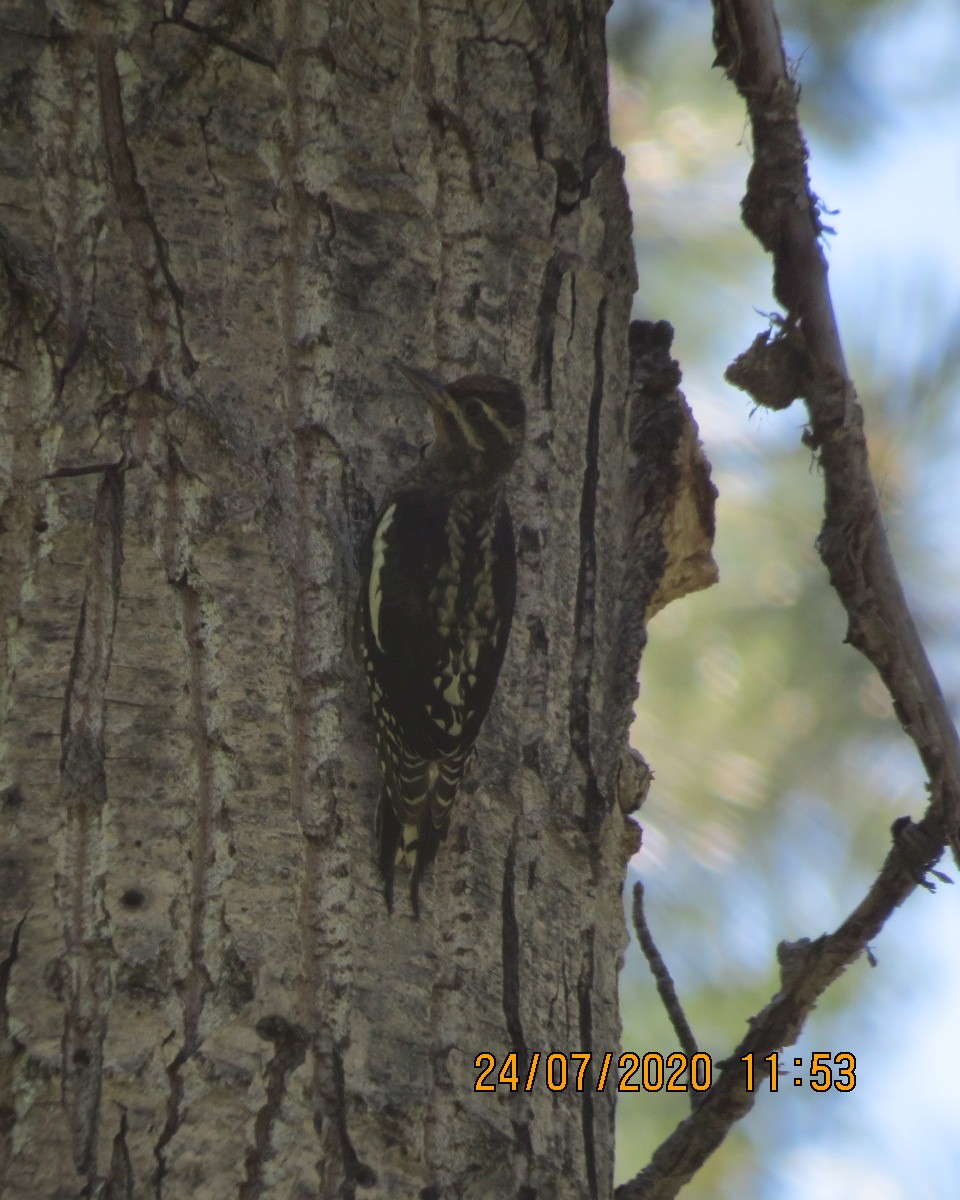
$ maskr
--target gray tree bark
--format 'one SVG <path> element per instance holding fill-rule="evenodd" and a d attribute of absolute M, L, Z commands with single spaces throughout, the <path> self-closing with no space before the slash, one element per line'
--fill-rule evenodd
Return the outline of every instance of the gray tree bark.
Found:
<path fill-rule="evenodd" d="M 0 10 L 0 248 L 3 254 L 0 480 L 3 730 L 0 746 L 0 1194 L 18 1198 L 599 1197 L 612 1194 L 614 1088 L 595 1089 L 601 1055 L 619 1050 L 618 971 L 626 939 L 620 887 L 637 839 L 625 750 L 647 609 L 710 579 L 711 489 L 661 327 L 628 330 L 635 278 L 621 159 L 608 140 L 603 5 L 353 2 L 93 4 L 6 2 Z M 428 436 L 426 417 L 388 366 L 393 357 L 455 375 L 482 369 L 519 380 L 530 412 L 528 443 L 511 492 L 521 565 L 518 610 L 500 687 L 447 842 L 422 888 L 423 918 L 386 914 L 370 831 L 378 782 L 363 682 L 349 652 L 357 542 L 386 487 L 414 462 Z M 594 1051 L 584 1090 L 476 1093 L 476 1054 Z"/>

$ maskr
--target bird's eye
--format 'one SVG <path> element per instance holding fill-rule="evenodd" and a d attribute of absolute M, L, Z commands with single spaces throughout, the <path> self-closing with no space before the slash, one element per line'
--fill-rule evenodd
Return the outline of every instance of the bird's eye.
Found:
<path fill-rule="evenodd" d="M 480 416 L 483 407 L 481 402 L 476 399 L 471 399 L 465 404 L 464 409 L 467 416 L 471 421 L 475 420 Z"/>

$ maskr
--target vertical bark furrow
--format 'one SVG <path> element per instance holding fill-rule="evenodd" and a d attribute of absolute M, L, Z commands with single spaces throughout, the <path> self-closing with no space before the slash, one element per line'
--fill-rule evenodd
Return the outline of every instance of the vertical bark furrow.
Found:
<path fill-rule="evenodd" d="M 167 1172 L 167 1148 L 180 1126 L 184 1084 L 181 1073 L 181 1069 L 188 1056 L 182 1045 L 166 1069 L 168 1088 L 166 1107 L 166 1117 L 159 1137 L 154 1146 L 153 1153 L 156 1166 L 153 1177 L 154 1194 L 157 1200 L 162 1200 Z"/>
<path fill-rule="evenodd" d="M 434 926 L 425 943 L 429 948 L 443 941 L 443 956 L 430 952 L 432 985 L 429 1012 L 429 1085 L 424 1122 L 424 1161 L 427 1182 L 442 1200 L 452 1199 L 464 1193 L 464 1147 L 470 1136 L 462 1118 L 462 1099 L 468 1066 L 476 1053 L 463 1052 L 470 1025 L 464 1021 L 470 1004 L 471 983 L 482 968 L 477 956 L 476 929 L 478 898 L 485 894 L 489 882 L 475 862 L 476 844 L 466 823 L 455 822 L 444 845 L 444 861 L 433 871 L 429 895 L 430 913 L 417 924 Z M 460 806 L 481 802 L 477 791 L 473 787 L 457 801 Z"/>
<path fill-rule="evenodd" d="M 71 344 L 58 369 L 56 391 L 59 397 L 86 344 L 91 308 L 95 300 L 96 272 L 96 242 L 102 226 L 102 189 L 98 185 L 92 159 L 92 112 L 97 102 L 88 75 L 87 51 L 76 42 L 64 44 L 50 60 L 48 101 L 56 115 L 53 123 L 51 143 L 45 149 L 44 207 L 55 229 L 56 265 L 63 319 Z"/>
<path fill-rule="evenodd" d="M 91 551 L 66 689 L 62 718 L 59 797 L 62 813 L 63 852 L 57 894 L 62 923 L 68 991 L 62 1042 L 62 1094 L 71 1128 L 76 1169 L 91 1182 L 95 1175 L 103 1053 L 112 988 L 112 946 L 109 917 L 104 902 L 105 847 L 104 842 L 104 807 L 107 801 L 104 730 L 106 693 L 120 593 L 123 556 L 124 472 L 108 467 L 99 486 L 94 509 Z"/>
<path fill-rule="evenodd" d="M 575 263 L 575 256 L 565 251 L 557 251 L 547 264 L 542 285 L 538 316 L 536 347 L 537 353 L 530 376 L 532 382 L 540 384 L 544 409 L 550 412 L 553 408 L 553 380 L 554 342 L 558 301 L 564 277 Z"/>
<path fill-rule="evenodd" d="M 586 946 L 577 985 L 579 1016 L 580 1048 L 586 1053 L 594 1050 L 593 996 L 596 984 L 595 975 L 595 958 L 594 931 L 592 927 L 586 934 Z M 599 1197 L 592 1060 L 587 1063 L 582 1090 L 580 1094 L 583 1147 L 590 1198 L 595 1200 Z"/>
<path fill-rule="evenodd" d="M 135 1200 L 133 1167 L 127 1142 L 128 1122 L 126 1110 L 121 1110 L 119 1128 L 113 1140 L 109 1171 L 104 1184 L 103 1200 Z"/>
<path fill-rule="evenodd" d="M 6 1172 L 12 1150 L 13 1132 L 16 1121 L 16 1107 L 13 1080 L 14 1060 L 18 1052 L 18 1046 L 11 1037 L 9 1017 L 8 992 L 12 970 L 17 960 L 21 935 L 26 916 L 22 916 L 14 927 L 8 954 L 0 964 L 0 1194 L 2 1194 Z"/>
<path fill-rule="evenodd" d="M 436 243 L 436 267 L 434 275 L 434 291 L 431 309 L 432 338 L 434 353 L 439 361 L 443 361 L 447 348 L 445 338 L 446 321 L 444 312 L 447 296 L 449 246 L 446 231 L 446 180 L 444 176 L 443 157 L 444 126 L 442 118 L 442 107 L 438 101 L 436 76 L 432 61 L 432 47 L 437 44 L 437 24 L 433 17 L 430 0 L 417 0 L 417 43 L 415 54 L 414 76 L 424 114 L 427 118 L 431 165 L 434 181 L 433 218 Z"/>
<path fill-rule="evenodd" d="M 154 1188 L 158 1200 L 163 1196 L 168 1169 L 169 1147 L 183 1123 L 184 1067 L 199 1050 L 202 1041 L 201 1024 L 209 993 L 213 987 L 208 951 L 220 882 L 216 876 L 216 828 L 221 819 L 224 787 L 218 776 L 215 749 L 219 734 L 210 706 L 217 687 L 211 676 L 215 647 L 210 645 L 213 601 L 202 594 L 192 560 L 190 481 L 174 448 L 170 444 L 166 469 L 163 544 L 164 566 L 168 583 L 176 593 L 185 667 L 186 699 L 186 733 L 189 744 L 194 792 L 186 799 L 190 832 L 182 887 L 186 903 L 186 969 L 178 989 L 182 1026 L 178 1049 L 166 1067 L 168 1086 L 165 1123 L 154 1146 Z"/>
<path fill-rule="evenodd" d="M 4 565 L 0 575 L 0 609 L 7 623 L 0 640 L 0 725 L 5 720 L 11 698 L 14 675 L 10 662 L 15 655 L 14 617 L 22 612 L 25 585 L 35 572 L 42 530 L 46 528 L 43 510 L 43 490 L 36 485 L 40 475 L 49 470 L 56 447 L 52 439 L 43 437 L 51 404 L 55 403 L 56 385 L 51 362 L 36 343 L 28 312 L 28 295 L 7 264 L 0 287 L 0 320 L 4 326 L 3 352 L 5 356 L 0 369 L 0 559 Z"/>
<path fill-rule="evenodd" d="M 502 887 L 502 934 L 503 1011 L 511 1048 L 517 1057 L 517 1068 L 520 1078 L 525 1079 L 531 1060 L 524 1032 L 521 999 L 521 938 L 516 905 L 516 874 L 517 838 L 516 825 L 507 850 Z M 517 1165 L 524 1178 L 528 1178 L 535 1163 L 530 1128 L 532 1115 L 527 1096 L 522 1092 L 513 1099 L 518 1111 L 511 1119 L 516 1156 L 523 1161 Z M 528 1185 L 520 1184 L 520 1192 Z"/>
<path fill-rule="evenodd" d="M 503 1011 L 511 1046 L 518 1059 L 518 1067 L 522 1072 L 527 1070 L 528 1052 L 523 1028 L 521 1008 L 521 982 L 520 937 L 515 904 L 515 880 L 517 841 L 515 833 L 510 840 L 505 861 L 502 890 L 502 935 Z"/>
<path fill-rule="evenodd" d="M 136 166 L 127 138 L 120 81 L 116 61 L 116 51 L 112 38 L 100 37 L 97 43 L 97 71 L 103 139 L 111 181 L 116 194 L 118 214 L 143 282 L 148 306 L 148 320 L 141 325 L 141 334 L 151 353 L 151 367 L 173 369 L 176 375 L 191 376 L 198 366 L 186 340 L 184 325 L 184 294 L 171 272 L 166 243 L 159 230 L 144 188 L 138 177 Z M 171 323 L 175 330 L 175 345 L 170 336 Z"/>
<path fill-rule="evenodd" d="M 574 616 L 575 646 L 571 683 L 570 733 L 572 747 L 584 771 L 584 817 L 588 829 L 596 829 L 606 812 L 591 758 L 591 688 L 594 658 L 597 553 L 596 532 L 598 490 L 600 479 L 600 423 L 604 386 L 604 361 L 603 356 L 607 301 L 605 296 L 599 303 L 594 338 L 594 372 L 586 435 L 586 463 L 583 476 L 579 520 L 580 556 Z"/>
<path fill-rule="evenodd" d="M 337 1130 L 340 1144 L 339 1148 L 340 1156 L 345 1168 L 346 1184 L 343 1194 L 343 1200 L 354 1200 L 356 1186 L 368 1188 L 376 1185 L 378 1181 L 374 1171 L 360 1160 L 350 1136 L 347 1118 L 347 1107 L 346 1085 L 343 1058 L 339 1051 L 334 1049 L 332 1053 L 332 1070 L 336 1101 L 336 1111 L 338 1115 Z"/>
<path fill-rule="evenodd" d="M 423 1167 L 426 1181 L 425 1191 L 433 1194 L 437 1200 L 452 1200 L 456 1193 L 458 1170 L 462 1165 L 456 1148 L 464 1130 L 456 1130 L 455 1123 L 457 1097 L 451 1071 L 451 1059 L 456 1047 L 444 1036 L 450 1025 L 450 1006 L 459 1000 L 459 981 L 453 974 L 455 968 L 448 965 L 446 978 L 439 979 L 433 986 L 429 1014 L 430 1041 L 429 1050 L 429 1074 L 430 1084 L 425 1106 Z"/>
<path fill-rule="evenodd" d="M 211 982 L 206 960 L 206 929 L 208 909 L 211 902 L 210 879 L 214 864 L 214 825 L 218 803 L 212 748 L 213 733 L 209 711 L 211 688 L 203 606 L 199 590 L 185 579 L 179 579 L 176 584 L 179 595 L 188 669 L 190 725 L 196 783 L 196 813 L 190 856 L 190 892 L 188 941 L 189 969 L 183 992 L 184 1053 L 188 1056 L 194 1052 L 200 1041 L 200 1021 Z"/>
<path fill-rule="evenodd" d="M 304 1061 L 309 1043 L 308 1032 L 301 1027 L 293 1025 L 283 1017 L 275 1015 L 263 1018 L 257 1023 L 256 1030 L 259 1036 L 273 1043 L 275 1052 L 266 1067 L 266 1093 L 264 1102 L 257 1113 L 254 1124 L 254 1140 L 245 1157 L 245 1176 L 237 1195 L 237 1200 L 259 1200 L 265 1191 L 264 1166 L 273 1153 L 271 1142 L 273 1126 L 285 1097 L 289 1076 Z"/>

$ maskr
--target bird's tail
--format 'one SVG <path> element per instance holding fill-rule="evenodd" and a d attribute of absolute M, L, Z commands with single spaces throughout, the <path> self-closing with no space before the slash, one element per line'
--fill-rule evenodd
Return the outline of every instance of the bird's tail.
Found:
<path fill-rule="evenodd" d="M 411 869 L 410 886 L 410 899 L 415 916 L 419 918 L 419 885 L 422 875 L 435 858 L 441 842 L 446 835 L 448 821 L 438 827 L 433 820 L 429 804 L 424 805 L 418 822 L 403 823 L 397 816 L 386 790 L 382 789 L 378 805 L 375 825 L 379 850 L 379 866 L 384 882 L 384 894 L 389 912 L 393 910 L 395 866 L 402 864 Z"/>
<path fill-rule="evenodd" d="M 379 849 L 378 862 L 384 885 L 384 894 L 388 911 L 393 912 L 393 896 L 394 874 L 398 850 L 401 844 L 403 830 L 384 787 L 381 791 L 375 818 L 375 830 Z"/>

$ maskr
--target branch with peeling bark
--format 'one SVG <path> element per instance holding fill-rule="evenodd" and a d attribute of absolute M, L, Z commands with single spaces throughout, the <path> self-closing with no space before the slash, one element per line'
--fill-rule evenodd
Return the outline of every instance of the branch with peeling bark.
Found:
<path fill-rule="evenodd" d="M 849 618 L 847 639 L 874 664 L 891 694 L 899 722 L 915 744 L 929 778 L 930 802 L 919 823 L 902 817 L 893 827 L 893 845 L 866 897 L 833 933 L 778 947 L 781 988 L 748 1025 L 748 1033 L 724 1063 L 719 1080 L 703 1101 L 656 1151 L 647 1167 L 616 1191 L 617 1200 L 664 1200 L 678 1192 L 753 1105 L 754 1095 L 744 1090 L 739 1059 L 749 1053 L 762 1058 L 794 1042 L 820 996 L 869 946 L 893 912 L 920 885 L 932 888 L 926 877 L 948 845 L 960 863 L 960 741 L 941 690 L 922 645 L 891 554 L 869 465 L 862 410 L 847 370 L 827 280 L 827 268 L 821 245 L 821 206 L 810 186 L 806 168 L 807 150 L 797 118 L 798 89 L 789 72 L 772 0 L 714 0 L 716 58 L 745 100 L 753 132 L 754 158 L 742 207 L 744 222 L 773 258 L 775 293 L 786 314 L 729 368 L 726 377 L 766 407 L 781 408 L 802 397 L 810 419 L 804 443 L 817 452 L 825 489 L 825 513 L 817 548 Z"/>
<path fill-rule="evenodd" d="M 796 394 L 805 400 L 811 424 L 804 442 L 817 451 L 825 485 L 825 515 L 818 542 L 820 554 L 849 619 L 848 640 L 874 664 L 889 690 L 901 725 L 915 743 L 930 780 L 931 802 L 921 824 L 924 834 L 942 848 L 949 844 L 960 863 L 960 740 L 904 596 L 880 514 L 879 501 L 869 467 L 862 411 L 846 367 L 827 282 L 827 267 L 820 243 L 820 204 L 810 187 L 806 169 L 807 152 L 797 118 L 798 89 L 788 72 L 777 19 L 770 0 L 717 0 L 715 32 L 718 60 L 746 100 L 754 138 L 754 160 L 743 205 L 744 222 L 773 256 L 775 293 L 787 314 L 772 340 L 756 343 L 727 373 L 734 383 L 746 382 L 745 371 L 789 348 Z M 763 392 L 753 398 L 764 404 Z"/>

